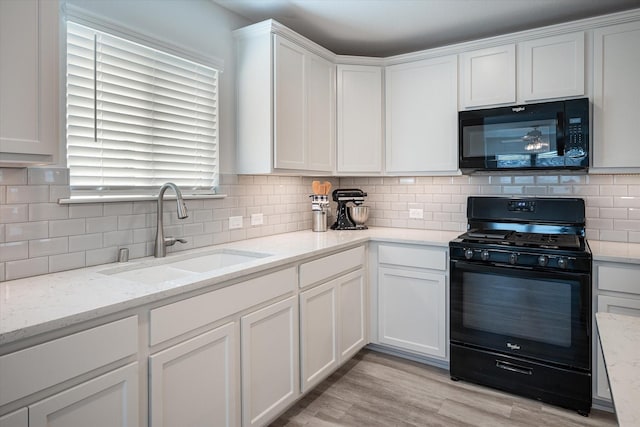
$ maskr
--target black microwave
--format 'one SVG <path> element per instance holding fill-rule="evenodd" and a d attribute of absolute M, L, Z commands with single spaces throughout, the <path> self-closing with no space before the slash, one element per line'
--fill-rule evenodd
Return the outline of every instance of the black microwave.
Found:
<path fill-rule="evenodd" d="M 589 165 L 589 98 L 587 98 L 459 112 L 459 169 L 465 173 L 480 171 L 523 170 L 586 170 Z"/>

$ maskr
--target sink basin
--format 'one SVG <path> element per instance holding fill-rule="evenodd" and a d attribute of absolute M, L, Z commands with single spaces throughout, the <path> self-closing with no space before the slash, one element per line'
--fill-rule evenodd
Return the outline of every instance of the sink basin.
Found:
<path fill-rule="evenodd" d="M 208 272 L 250 262 L 270 256 L 271 254 L 256 252 L 223 249 L 191 255 L 176 255 L 165 258 L 161 258 L 131 266 L 123 266 L 101 271 L 100 273 L 127 280 L 150 284 L 179 279 L 195 274 Z"/>

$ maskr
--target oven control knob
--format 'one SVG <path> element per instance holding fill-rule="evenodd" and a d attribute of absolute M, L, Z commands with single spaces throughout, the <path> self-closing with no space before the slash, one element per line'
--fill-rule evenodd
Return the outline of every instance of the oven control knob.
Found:
<path fill-rule="evenodd" d="M 543 267 L 547 266 L 549 260 L 547 255 L 540 255 L 538 258 L 538 264 Z"/>
<path fill-rule="evenodd" d="M 464 251 L 464 255 L 467 260 L 469 260 L 473 258 L 474 252 L 472 249 L 465 249 Z"/>
<path fill-rule="evenodd" d="M 568 262 L 567 258 L 562 257 L 558 259 L 557 263 L 559 268 L 564 269 L 566 269 L 568 266 Z"/>
<path fill-rule="evenodd" d="M 518 255 L 515 253 L 511 253 L 509 256 L 509 262 L 511 265 L 515 265 L 516 264 L 518 259 Z"/>
<path fill-rule="evenodd" d="M 490 257 L 490 254 L 488 250 L 483 250 L 481 253 L 481 260 L 484 261 L 488 261 Z"/>

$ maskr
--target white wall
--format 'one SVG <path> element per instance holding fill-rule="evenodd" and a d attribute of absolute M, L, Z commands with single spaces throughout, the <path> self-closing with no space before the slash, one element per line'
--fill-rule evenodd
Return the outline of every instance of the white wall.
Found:
<path fill-rule="evenodd" d="M 90 14 L 100 16 L 121 26 L 146 36 L 177 47 L 183 47 L 191 51 L 207 57 L 221 59 L 224 63 L 224 71 L 220 77 L 220 96 L 219 100 L 220 116 L 219 130 L 220 146 L 220 174 L 231 174 L 235 172 L 235 62 L 234 45 L 231 31 L 250 24 L 248 20 L 219 6 L 210 0 L 66 0 L 67 6 L 82 9 Z"/>

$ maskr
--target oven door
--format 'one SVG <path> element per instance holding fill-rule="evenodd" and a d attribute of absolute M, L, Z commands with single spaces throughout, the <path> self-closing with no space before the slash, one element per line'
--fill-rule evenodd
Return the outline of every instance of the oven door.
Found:
<path fill-rule="evenodd" d="M 451 342 L 575 368 L 590 369 L 591 304 L 591 282 L 589 274 L 541 271 L 517 267 L 481 264 L 451 260 L 450 298 L 450 330 Z"/>

